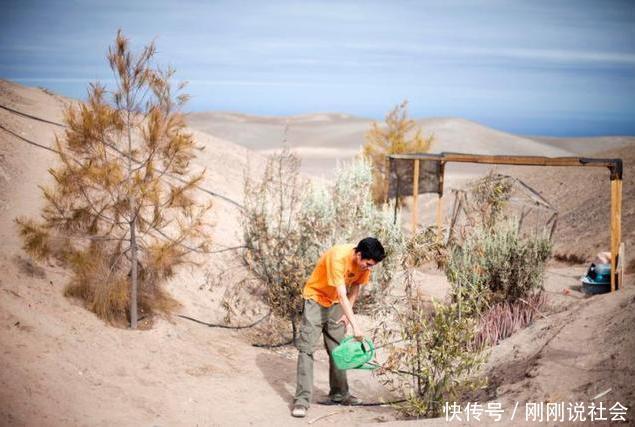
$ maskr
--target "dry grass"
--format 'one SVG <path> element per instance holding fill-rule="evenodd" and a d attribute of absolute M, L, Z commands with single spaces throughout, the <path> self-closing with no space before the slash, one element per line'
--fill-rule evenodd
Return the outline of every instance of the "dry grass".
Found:
<path fill-rule="evenodd" d="M 111 269 L 107 256 L 93 253 L 93 263 L 80 263 L 73 265 L 74 273 L 72 280 L 66 287 L 65 296 L 77 298 L 83 301 L 86 308 L 93 312 L 99 317 L 116 326 L 127 327 L 130 321 L 129 313 L 130 301 L 130 278 L 125 268 Z M 161 282 L 156 280 L 154 275 L 145 274 L 145 270 L 140 264 L 139 273 L 138 306 L 140 317 L 152 318 L 156 314 L 168 315 L 181 305 L 161 288 Z"/>

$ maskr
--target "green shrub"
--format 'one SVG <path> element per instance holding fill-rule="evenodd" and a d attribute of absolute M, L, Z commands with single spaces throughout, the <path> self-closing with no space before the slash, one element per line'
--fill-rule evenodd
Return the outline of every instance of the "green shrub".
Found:
<path fill-rule="evenodd" d="M 442 414 L 444 402 L 458 400 L 463 393 L 484 386 L 484 381 L 478 377 L 478 372 L 485 360 L 485 354 L 473 346 L 475 334 L 475 322 L 472 318 L 459 316 L 458 306 L 433 303 L 432 308 L 419 294 L 410 300 L 410 305 L 403 314 L 397 309 L 392 310 L 395 315 L 390 323 L 396 323 L 398 329 L 390 334 L 384 332 L 380 338 L 380 343 L 390 342 L 399 336 L 404 341 L 397 345 L 388 345 L 388 359 L 377 372 L 380 380 L 387 388 L 403 397 L 405 401 L 396 405 L 397 410 L 407 417 L 435 417 Z"/>
<path fill-rule="evenodd" d="M 454 247 L 449 258 L 446 273 L 452 285 L 451 293 L 453 300 L 461 304 L 466 313 L 478 314 L 491 305 L 501 302 L 512 303 L 542 289 L 545 264 L 550 255 L 552 246 L 547 236 L 537 236 L 521 238 L 516 221 L 508 221 L 488 229 L 478 229 L 459 246 Z"/>

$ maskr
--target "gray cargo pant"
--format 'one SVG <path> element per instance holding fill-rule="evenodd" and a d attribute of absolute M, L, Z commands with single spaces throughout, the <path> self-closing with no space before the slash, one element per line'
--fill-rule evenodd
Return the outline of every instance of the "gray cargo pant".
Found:
<path fill-rule="evenodd" d="M 337 369 L 332 359 L 331 352 L 338 344 L 333 339 L 339 342 L 344 338 L 346 331 L 345 325 L 337 321 L 344 315 L 339 303 L 329 307 L 324 307 L 312 300 L 305 300 L 300 334 L 297 343 L 298 354 L 297 371 L 297 385 L 294 402 L 307 408 L 310 406 L 313 384 L 313 350 L 323 332 L 327 330 L 331 338 L 324 334 L 324 342 L 329 358 L 329 383 L 330 387 L 329 398 L 340 398 L 347 397 L 349 393 L 346 371 Z"/>

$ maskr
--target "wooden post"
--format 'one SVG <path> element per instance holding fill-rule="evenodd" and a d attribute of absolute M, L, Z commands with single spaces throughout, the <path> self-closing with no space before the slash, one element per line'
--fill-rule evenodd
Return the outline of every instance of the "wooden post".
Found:
<path fill-rule="evenodd" d="M 436 215 L 437 239 L 437 241 L 440 241 L 442 236 L 442 215 L 443 197 L 444 175 L 444 171 L 445 163 L 440 161 L 439 182 L 439 197 L 437 202 Z"/>
<path fill-rule="evenodd" d="M 416 229 L 418 221 L 418 208 L 419 178 L 419 174 L 420 160 L 416 159 L 414 161 L 413 184 L 413 190 L 412 213 L 412 230 L 413 234 L 416 233 Z"/>
<path fill-rule="evenodd" d="M 391 167 L 393 160 L 386 156 L 384 159 L 384 186 L 383 190 L 384 194 L 384 203 L 388 203 L 389 199 L 389 189 L 391 177 Z"/>
<path fill-rule="evenodd" d="M 617 263 L 621 237 L 621 207 L 622 185 L 622 179 L 611 179 L 611 244 L 610 248 L 611 256 L 611 292 L 616 291 Z"/>
<path fill-rule="evenodd" d="M 436 222 L 437 234 L 436 232 L 437 241 L 440 241 L 442 237 L 442 215 L 443 195 L 441 194 L 440 193 L 437 201 L 436 212 Z"/>

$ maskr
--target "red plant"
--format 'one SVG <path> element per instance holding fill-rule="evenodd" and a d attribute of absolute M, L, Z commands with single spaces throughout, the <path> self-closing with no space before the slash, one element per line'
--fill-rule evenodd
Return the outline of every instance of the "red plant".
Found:
<path fill-rule="evenodd" d="M 495 345 L 502 340 L 528 325 L 539 315 L 544 317 L 540 310 L 546 301 L 546 294 L 543 292 L 538 292 L 527 297 L 519 299 L 512 303 L 504 301 L 493 306 L 483 313 L 479 320 L 477 331 L 474 341 L 477 348 Z"/>

